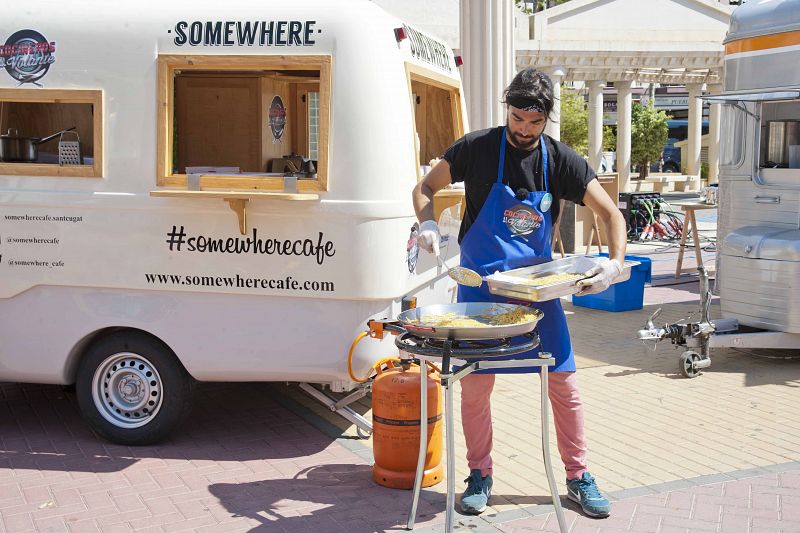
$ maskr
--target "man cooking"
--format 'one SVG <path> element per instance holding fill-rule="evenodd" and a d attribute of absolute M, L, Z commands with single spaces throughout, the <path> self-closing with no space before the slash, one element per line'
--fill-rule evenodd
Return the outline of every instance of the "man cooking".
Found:
<path fill-rule="evenodd" d="M 562 199 L 588 206 L 604 223 L 608 235 L 610 258 L 588 272 L 589 277 L 579 282 L 581 295 L 602 292 L 621 274 L 625 251 L 626 237 L 625 222 L 616 205 L 596 180 L 596 174 L 576 151 L 542 134 L 554 105 L 552 83 L 547 76 L 532 67 L 519 72 L 505 90 L 503 102 L 507 107 L 507 125 L 469 133 L 449 147 L 441 160 L 413 190 L 413 201 L 420 224 L 418 242 L 427 252 L 437 253 L 440 235 L 433 217 L 433 195 L 450 183 L 464 182 L 466 210 L 460 229 L 461 265 L 484 275 L 550 261 L 552 232 Z M 552 406 L 559 452 L 566 469 L 568 497 L 579 504 L 588 516 L 609 517 L 611 504 L 602 494 L 588 470 L 583 411 L 575 375 L 576 368 L 565 316 L 560 300 L 531 303 L 545 313 L 539 324 L 541 347 L 524 356 L 533 358 L 540 349 L 552 353 L 556 362 L 551 371 L 549 395 Z M 461 414 L 470 471 L 466 489 L 460 500 L 462 513 L 479 514 L 486 508 L 492 489 L 492 429 L 490 398 L 495 379 L 494 373 L 474 373 L 462 378 Z M 507 301 L 502 297 L 491 295 L 485 285 L 478 287 L 458 286 L 458 301 Z"/>

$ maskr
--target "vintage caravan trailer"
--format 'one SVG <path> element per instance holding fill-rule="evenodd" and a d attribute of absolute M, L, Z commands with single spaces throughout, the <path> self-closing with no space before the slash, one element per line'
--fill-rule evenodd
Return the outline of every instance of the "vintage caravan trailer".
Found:
<path fill-rule="evenodd" d="M 718 243 L 716 289 L 720 297 L 722 320 L 708 320 L 708 289 L 704 287 L 703 317 L 699 323 L 670 325 L 660 329 L 651 326 L 639 333 L 642 338 L 668 338 L 690 348 L 681 358 L 681 370 L 691 378 L 710 364 L 709 351 L 711 347 L 743 347 L 800 349 L 800 69 L 795 67 L 800 64 L 800 0 L 752 0 L 733 11 L 730 28 L 725 40 L 724 93 L 707 97 L 711 102 L 723 104 L 720 155 Z"/>
<path fill-rule="evenodd" d="M 350 390 L 378 359 L 391 354 L 392 341 L 359 344 L 349 373 L 347 351 L 370 317 L 397 316 L 406 301 L 451 302 L 453 285 L 429 254 L 419 254 L 411 192 L 424 167 L 465 131 L 465 112 L 458 68 L 451 50 L 441 42 L 394 18 L 367 0 L 316 0 L 259 4 L 243 1 L 156 2 L 148 0 L 102 8 L 93 1 L 19 3 L 4 10 L 0 66 L 0 365 L 0 381 L 76 384 L 79 403 L 94 428 L 108 439 L 135 445 L 161 439 L 187 411 L 193 381 L 289 381 L 322 384 L 340 392 Z M 442 256 L 448 264 L 458 261 L 454 237 Z"/>

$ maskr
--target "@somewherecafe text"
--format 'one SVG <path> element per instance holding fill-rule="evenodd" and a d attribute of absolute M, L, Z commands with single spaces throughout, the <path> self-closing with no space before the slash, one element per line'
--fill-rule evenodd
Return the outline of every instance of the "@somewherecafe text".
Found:
<path fill-rule="evenodd" d="M 259 238 L 257 228 L 253 228 L 251 234 L 245 238 L 237 237 L 218 238 L 200 235 L 191 235 L 187 233 L 184 226 L 177 227 L 173 225 L 171 231 L 167 231 L 167 243 L 170 251 L 182 251 L 206 253 L 243 254 L 297 256 L 313 257 L 319 265 L 323 265 L 324 260 L 336 254 L 333 242 L 325 239 L 323 232 L 318 232 L 317 238 L 293 239 Z"/>

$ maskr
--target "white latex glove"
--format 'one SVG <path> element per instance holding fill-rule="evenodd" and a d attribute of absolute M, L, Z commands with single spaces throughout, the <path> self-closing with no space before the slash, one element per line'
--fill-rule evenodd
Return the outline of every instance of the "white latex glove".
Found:
<path fill-rule="evenodd" d="M 621 275 L 623 268 L 619 260 L 611 259 L 600 263 L 586 272 L 585 275 L 590 276 L 586 279 L 579 281 L 577 285 L 582 288 L 577 294 L 579 296 L 598 293 L 604 291 Z"/>
<path fill-rule="evenodd" d="M 440 235 L 438 225 L 432 220 L 426 220 L 420 224 L 418 236 L 417 240 L 420 247 L 428 252 L 438 256 L 439 254 L 439 247 Z"/>

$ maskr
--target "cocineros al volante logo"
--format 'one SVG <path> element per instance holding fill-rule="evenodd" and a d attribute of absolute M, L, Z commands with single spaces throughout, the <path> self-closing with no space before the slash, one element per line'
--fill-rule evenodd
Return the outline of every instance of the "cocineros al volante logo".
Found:
<path fill-rule="evenodd" d="M 540 215 L 530 208 L 521 205 L 507 210 L 505 210 L 503 216 L 503 221 L 514 235 L 524 236 L 529 234 L 540 227 L 543 219 Z"/>
<path fill-rule="evenodd" d="M 0 67 L 4 68 L 12 78 L 16 79 L 20 84 L 29 83 L 40 86 L 39 80 L 45 76 L 51 65 L 55 62 L 56 42 L 47 40 L 40 32 L 29 29 L 23 29 L 12 34 L 0 48 Z"/>
<path fill-rule="evenodd" d="M 286 109 L 280 96 L 276 95 L 272 101 L 269 110 L 269 125 L 275 142 L 281 142 L 286 122 Z"/>

